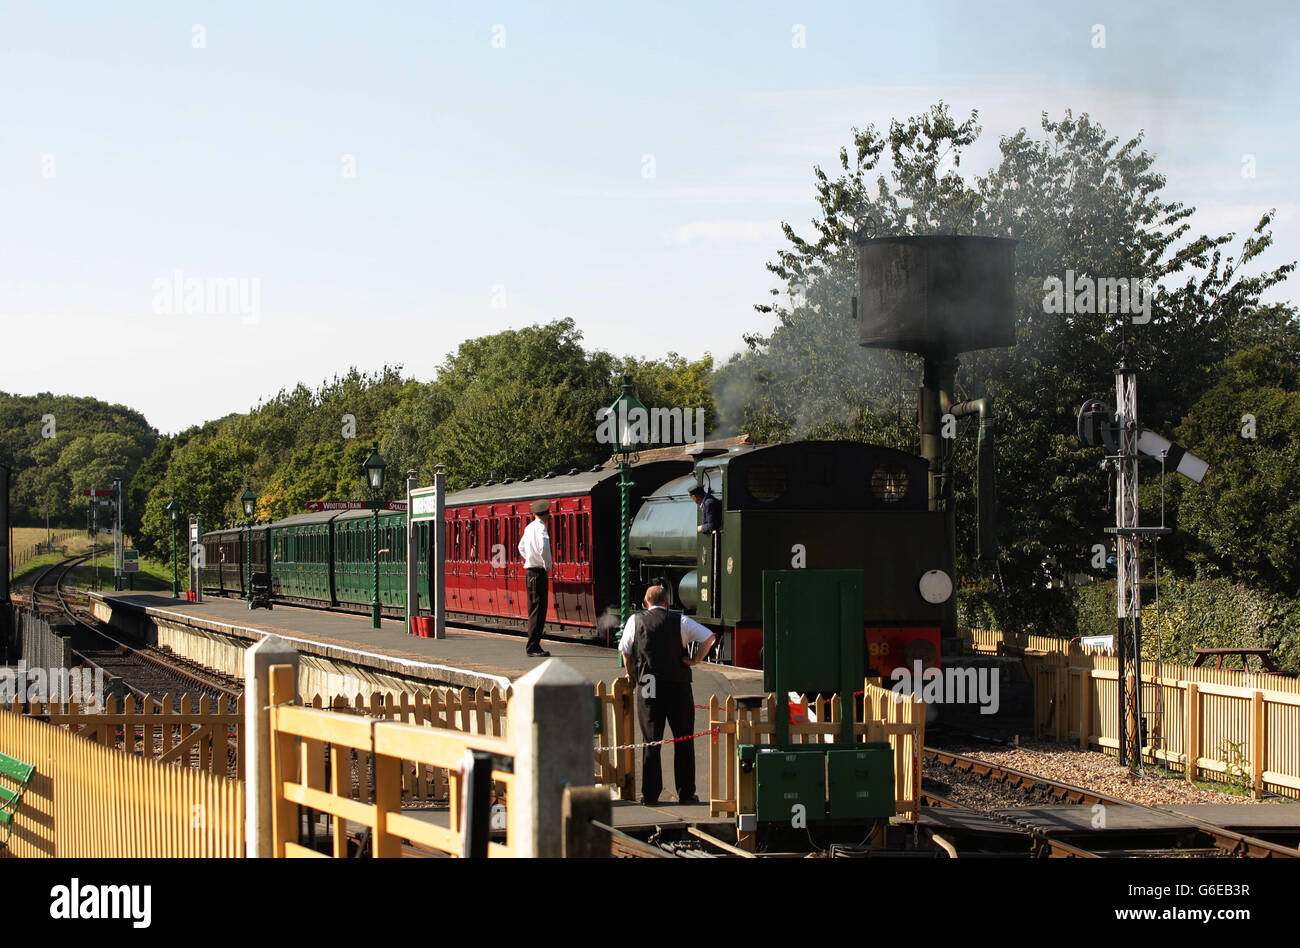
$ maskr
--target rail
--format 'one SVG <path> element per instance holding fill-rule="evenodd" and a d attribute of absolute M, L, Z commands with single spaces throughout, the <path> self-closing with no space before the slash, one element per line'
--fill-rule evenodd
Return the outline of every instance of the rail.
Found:
<path fill-rule="evenodd" d="M 928 747 L 923 750 L 926 757 L 967 772 L 986 777 L 1011 786 L 1049 793 L 1053 798 L 1069 803 L 1124 807 L 1155 812 L 1193 826 L 1214 839 L 1220 848 L 1230 853 L 1266 858 L 1300 858 L 1300 849 L 1294 849 L 1231 830 L 1169 808 L 1137 803 L 1112 796 L 957 753 Z"/>

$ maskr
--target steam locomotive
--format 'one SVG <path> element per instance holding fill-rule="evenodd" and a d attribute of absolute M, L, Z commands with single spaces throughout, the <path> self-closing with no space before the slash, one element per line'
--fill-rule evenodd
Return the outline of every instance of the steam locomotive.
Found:
<path fill-rule="evenodd" d="M 937 665 L 942 638 L 953 635 L 945 604 L 953 593 L 953 579 L 943 571 L 947 560 L 943 514 L 929 510 L 926 459 L 892 449 L 848 441 L 711 444 L 645 458 L 631 466 L 632 519 L 629 537 L 634 606 L 651 583 L 667 585 L 679 608 L 719 634 L 719 660 L 749 667 L 762 667 L 762 574 L 766 569 L 861 569 L 864 577 L 863 625 L 870 671 L 887 677 L 894 668 Z M 448 621 L 488 628 L 521 629 L 528 613 L 523 569 L 516 547 L 535 499 L 550 499 L 554 567 L 546 634 L 613 645 L 619 600 L 620 495 L 616 463 L 579 472 L 474 485 L 446 496 L 445 599 Z M 374 550 L 380 557 L 379 601 L 385 613 L 402 616 L 405 608 L 406 514 L 381 510 L 377 537 L 371 511 L 323 512 L 297 515 L 251 528 L 251 544 L 243 527 L 204 534 L 203 588 L 208 594 L 244 596 L 249 573 L 269 572 L 272 597 L 281 601 L 365 612 L 374 592 Z M 427 521 L 417 523 L 419 611 L 429 613 L 432 540 Z M 699 511 L 688 491 L 698 483 L 720 500 L 723 514 L 719 533 L 699 533 Z"/>

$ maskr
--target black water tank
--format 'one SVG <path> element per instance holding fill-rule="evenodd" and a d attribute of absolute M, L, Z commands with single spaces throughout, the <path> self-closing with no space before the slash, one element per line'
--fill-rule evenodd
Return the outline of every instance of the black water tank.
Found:
<path fill-rule="evenodd" d="M 941 355 L 1014 344 L 1015 293 L 1014 289 L 1015 239 L 970 236 L 915 236 L 872 238 L 858 242 L 860 345 Z"/>

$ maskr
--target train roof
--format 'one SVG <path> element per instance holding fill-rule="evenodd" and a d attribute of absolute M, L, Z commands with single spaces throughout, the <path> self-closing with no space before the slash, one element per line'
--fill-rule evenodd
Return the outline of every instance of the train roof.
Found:
<path fill-rule="evenodd" d="M 327 523 L 340 513 L 338 511 L 311 511 L 292 515 L 273 522 L 275 527 L 298 526 L 320 523 Z"/>
<path fill-rule="evenodd" d="M 447 494 L 447 505 L 485 504 L 569 496 L 589 493 L 601 484 L 619 476 L 617 465 L 598 465 L 586 471 L 560 475 L 528 478 L 470 488 Z M 675 468 L 688 470 L 691 463 L 687 458 L 676 460 L 655 460 L 638 463 L 632 466 L 633 477 L 643 473 L 653 473 L 658 467 L 668 472 Z"/>
<path fill-rule="evenodd" d="M 373 518 L 373 510 L 369 509 L 362 509 L 358 510 L 336 511 L 329 513 L 332 517 L 336 518 L 336 522 L 350 521 L 364 518 L 368 519 Z M 380 516 L 398 516 L 405 517 L 406 511 L 397 511 L 385 509 L 379 509 Z"/>

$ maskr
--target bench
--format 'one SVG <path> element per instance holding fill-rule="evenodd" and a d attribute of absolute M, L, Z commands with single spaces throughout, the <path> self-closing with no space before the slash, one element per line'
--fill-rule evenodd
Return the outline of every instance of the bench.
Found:
<path fill-rule="evenodd" d="M 27 764 L 0 752 L 0 776 L 17 785 L 15 790 L 0 782 L 0 824 L 3 828 L 3 838 L 0 838 L 0 851 L 6 847 L 12 831 L 12 820 L 35 771 L 34 765 Z"/>

